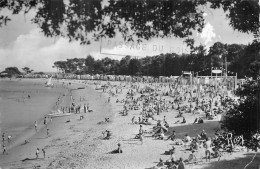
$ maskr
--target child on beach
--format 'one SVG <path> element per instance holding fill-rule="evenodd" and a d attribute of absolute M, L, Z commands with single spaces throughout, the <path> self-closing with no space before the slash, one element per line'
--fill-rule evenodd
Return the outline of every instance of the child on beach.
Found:
<path fill-rule="evenodd" d="M 133 116 L 132 120 L 132 124 L 134 124 L 135 118 L 135 116 Z"/>
<path fill-rule="evenodd" d="M 6 147 L 7 146 L 3 145 L 3 154 L 4 154 L 8 153 L 6 151 Z"/>
<path fill-rule="evenodd" d="M 141 138 L 139 138 L 142 146 L 143 142 L 143 133 L 142 135 L 141 133 L 139 137 Z"/>
<path fill-rule="evenodd" d="M 42 149 L 43 155 L 45 159 L 46 152 L 45 151 L 45 150 L 46 149 Z"/>
<path fill-rule="evenodd" d="M 107 134 L 105 138 L 103 139 L 109 140 L 110 139 L 112 134 L 111 133 L 109 130 L 106 130 Z"/>
<path fill-rule="evenodd" d="M 49 137 L 49 129 L 47 127 L 47 137 Z"/>
<path fill-rule="evenodd" d="M 84 113 L 88 112 L 87 111 L 86 104 L 84 104 Z"/>
<path fill-rule="evenodd" d="M 39 155 L 39 148 L 37 148 L 36 151 L 36 159 L 38 159 Z"/>
<path fill-rule="evenodd" d="M 34 127 L 35 125 L 35 130 L 37 133 L 37 121 L 35 121 Z"/>
<path fill-rule="evenodd" d="M 6 138 L 8 139 L 8 143 L 12 142 L 11 141 L 12 136 L 10 135 Z"/>
<path fill-rule="evenodd" d="M 196 154 L 195 156 L 195 151 L 193 150 L 189 156 L 188 159 L 184 160 L 185 163 L 192 163 L 197 161 Z"/>
<path fill-rule="evenodd" d="M 43 122 L 45 126 L 47 123 L 47 118 L 46 120 L 47 117 L 45 115 L 44 120 L 44 122 Z"/>
<path fill-rule="evenodd" d="M 80 117 L 80 119 L 81 121 L 84 117 L 82 114 Z"/>
<path fill-rule="evenodd" d="M 4 144 L 5 138 L 5 133 L 3 131 L 2 136 L 2 140 Z"/>

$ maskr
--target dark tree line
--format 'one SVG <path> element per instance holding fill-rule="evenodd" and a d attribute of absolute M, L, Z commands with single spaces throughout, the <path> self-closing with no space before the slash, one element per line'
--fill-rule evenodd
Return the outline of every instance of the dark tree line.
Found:
<path fill-rule="evenodd" d="M 206 54 L 206 49 L 202 46 L 194 47 L 190 54 L 184 54 L 180 55 L 173 53 L 162 54 L 150 57 L 149 56 L 142 58 L 137 58 L 129 56 L 123 57 L 120 61 L 111 59 L 107 57 L 100 60 L 96 60 L 90 55 L 85 58 L 80 58 L 68 59 L 65 61 L 56 61 L 54 65 L 58 70 L 65 73 L 86 74 L 99 74 L 122 75 L 133 75 L 137 76 L 141 75 L 146 76 L 177 76 L 181 75 L 182 71 L 192 71 L 196 72 L 213 67 L 221 67 L 225 68 L 227 62 L 227 68 L 229 72 L 237 72 L 239 77 L 249 76 L 252 77 L 256 77 L 260 68 L 260 43 L 256 40 L 251 43 L 252 44 L 244 45 L 233 44 L 229 45 L 217 42 L 210 47 L 208 54 Z M 199 73 L 199 75 L 210 75 L 210 69 Z M 229 75 L 234 75 L 236 74 L 229 73 Z"/>

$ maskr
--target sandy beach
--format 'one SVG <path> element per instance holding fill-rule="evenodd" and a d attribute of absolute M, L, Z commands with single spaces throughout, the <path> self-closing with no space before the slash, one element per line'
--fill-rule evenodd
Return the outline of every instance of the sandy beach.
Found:
<path fill-rule="evenodd" d="M 187 134 L 193 137 L 197 135 L 204 129 L 209 136 L 213 136 L 215 131 L 219 126 L 218 119 L 206 121 L 202 124 L 192 124 L 195 118 L 201 116 L 197 114 L 193 115 L 189 113 L 183 115 L 187 121 L 186 125 L 175 122 L 182 119 L 175 117 L 179 113 L 174 110 L 167 111 L 154 116 L 155 121 L 151 119 L 151 125 L 143 125 L 143 130 L 145 131 L 143 144 L 137 139 L 133 139 L 139 130 L 139 124 L 132 124 L 131 120 L 134 115 L 137 121 L 140 116 L 141 110 L 129 110 L 128 115 L 124 116 L 120 113 L 124 108 L 124 103 L 118 102 L 117 104 L 115 100 L 122 100 L 126 98 L 126 94 L 131 87 L 130 83 L 123 83 L 122 92 L 113 96 L 101 90 L 95 90 L 97 86 L 99 87 L 103 84 L 107 84 L 107 81 L 97 85 L 92 81 L 78 81 L 72 80 L 63 82 L 66 84 L 70 82 L 69 88 L 71 92 L 67 93 L 62 99 L 59 106 L 67 106 L 72 103 L 71 94 L 76 105 L 82 105 L 87 104 L 92 111 L 84 113 L 83 110 L 79 113 L 68 116 L 54 118 L 48 123 L 47 127 L 44 126 L 35 134 L 28 139 L 30 143 L 24 144 L 20 144 L 13 148 L 8 150 L 6 155 L 0 155 L 0 167 L 8 169 L 11 168 L 68 168 L 89 169 L 95 168 L 99 169 L 104 168 L 152 168 L 158 163 L 160 158 L 164 160 L 170 160 L 170 155 L 164 155 L 164 152 L 169 150 L 174 145 L 176 149 L 175 155 L 177 159 L 182 158 L 187 159 L 190 152 L 185 150 L 182 145 L 176 145 L 170 140 L 159 140 L 152 137 L 151 131 L 157 122 L 156 120 L 163 120 L 165 116 L 170 127 L 166 135 L 167 137 L 174 129 L 176 132 L 176 139 L 182 139 Z M 231 169 L 244 168 L 251 160 L 256 153 L 252 151 L 246 152 L 246 150 L 239 152 L 235 152 L 231 155 L 228 153 L 224 153 L 220 160 L 212 158 L 211 162 L 206 162 L 204 158 L 205 149 L 201 146 L 196 154 L 199 162 L 185 166 L 193 169 L 206 168 L 218 168 Z M 254 158 L 247 168 L 257 168 L 260 160 L 259 152 Z M 116 154 L 109 153 L 116 148 L 119 142 L 124 153 Z M 110 140 L 104 140 L 103 132 L 106 130 L 112 131 L 112 136 Z M 110 82 L 110 86 L 119 86 L 120 82 Z M 39 159 L 36 159 L 36 148 L 40 149 Z M 162 99 L 171 100 L 170 96 L 162 96 Z M 46 152 L 45 159 L 41 150 L 44 148 Z M 109 118 L 109 122 L 105 122 L 105 118 Z M 47 128 L 49 129 L 49 136 L 47 136 Z M 141 82 L 138 86 L 145 86 Z M 82 114 L 84 118 L 80 120 Z M 71 122 L 66 122 L 69 118 Z M 54 82 L 61 83 L 64 81 Z"/>

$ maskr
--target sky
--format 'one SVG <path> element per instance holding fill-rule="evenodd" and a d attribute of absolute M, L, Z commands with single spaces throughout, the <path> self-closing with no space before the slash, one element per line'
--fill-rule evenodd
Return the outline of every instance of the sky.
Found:
<path fill-rule="evenodd" d="M 121 37 L 117 36 L 113 39 L 102 39 L 102 42 L 92 42 L 91 45 L 80 45 L 77 41 L 69 42 L 68 39 L 59 37 L 55 38 L 46 38 L 38 27 L 30 21 L 36 12 L 32 10 L 27 14 L 10 15 L 10 12 L 6 10 L 0 10 L 0 14 L 7 14 L 11 19 L 11 21 L 7 23 L 7 25 L 0 28 L 0 72 L 4 70 L 7 67 L 14 66 L 20 69 L 26 66 L 31 68 L 36 72 L 42 71 L 45 72 L 53 72 L 56 70 L 52 66 L 55 61 L 64 60 L 71 58 L 85 58 L 89 55 L 93 56 L 96 59 L 101 59 L 105 57 L 108 57 L 119 60 L 126 55 L 141 57 L 157 55 L 163 53 L 175 53 L 179 54 L 184 53 L 189 53 L 189 49 L 183 41 L 185 39 L 175 38 L 153 38 L 148 41 L 144 41 L 139 44 L 125 44 Z M 230 44 L 234 43 L 241 44 L 247 44 L 253 41 L 253 35 L 234 31 L 232 27 L 229 26 L 229 22 L 222 9 L 218 9 L 214 10 L 205 6 L 204 9 L 205 26 L 202 33 L 194 32 L 195 45 L 204 45 L 207 49 L 216 42 L 221 41 L 219 42 Z"/>

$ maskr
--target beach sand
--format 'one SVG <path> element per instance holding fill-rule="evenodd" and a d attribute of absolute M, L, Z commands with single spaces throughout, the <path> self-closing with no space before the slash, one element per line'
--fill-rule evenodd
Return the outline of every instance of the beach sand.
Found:
<path fill-rule="evenodd" d="M 103 93 L 102 90 L 95 90 L 95 85 L 85 84 L 81 81 L 69 81 L 73 84 L 69 88 L 74 89 L 85 86 L 85 89 L 72 90 L 72 94 L 75 99 L 76 105 L 81 104 L 88 103 L 93 112 L 81 113 L 63 117 L 53 118 L 52 122 L 47 125 L 50 130 L 50 137 L 46 136 L 46 127 L 42 128 L 39 132 L 32 136 L 29 143 L 25 145 L 20 145 L 8 151 L 8 155 L 0 155 L 0 166 L 3 168 L 69 168 L 87 169 L 102 168 L 150 168 L 154 166 L 159 162 L 159 158 L 165 160 L 170 159 L 170 155 L 163 155 L 164 152 L 172 147 L 173 141 L 156 140 L 149 134 L 145 134 L 143 145 L 139 140 L 133 139 L 139 130 L 139 124 L 131 124 L 131 120 L 133 116 L 140 117 L 140 110 L 130 110 L 128 116 L 122 116 L 119 112 L 123 110 L 123 103 L 116 103 L 116 99 L 120 100 L 125 99 L 126 94 L 130 86 L 123 87 L 123 92 L 115 97 L 109 96 L 108 93 Z M 224 154 L 220 161 L 214 159 L 209 163 L 202 159 L 204 155 L 204 148 L 200 148 L 196 156 L 203 161 L 186 167 L 191 168 L 222 168 L 226 169 L 237 168 L 244 168 L 245 165 L 250 162 L 255 152 L 240 152 L 231 154 Z M 164 112 L 159 115 L 155 115 L 155 119 L 162 120 L 165 115 L 170 127 L 170 131 L 175 130 L 178 138 L 182 138 L 187 133 L 193 136 L 198 135 L 203 128 L 209 135 L 213 135 L 215 130 L 218 126 L 218 121 L 207 121 L 203 124 L 175 124 L 177 111 L 170 111 Z M 186 159 L 190 153 L 184 150 L 184 146 L 176 146 L 176 158 L 182 157 Z M 112 139 L 108 140 L 103 140 L 103 133 L 106 129 L 112 131 Z M 119 142 L 123 150 L 123 154 L 110 154 L 111 151 L 117 148 Z M 258 167 L 260 158 L 258 153 L 255 159 L 248 168 Z M 62 101 L 61 106 L 66 106 L 71 103 L 69 93 Z M 192 123 L 196 116 L 188 114 L 184 114 L 188 123 Z M 151 125 L 143 125 L 143 130 L 151 131 L 156 122 L 154 120 Z M 40 155 L 39 159 L 35 159 L 36 147 L 40 148 Z M 43 147 L 46 151 L 46 158 L 43 158 L 41 150 Z M 104 121 L 108 116 L 111 122 L 105 123 Z M 85 101 L 80 101 L 81 96 L 85 96 Z M 80 115 L 84 115 L 84 119 L 79 121 Z M 114 85 L 118 85 L 120 82 L 110 82 Z M 66 123 L 69 117 L 71 122 Z M 109 104 L 108 97 L 111 97 Z"/>

